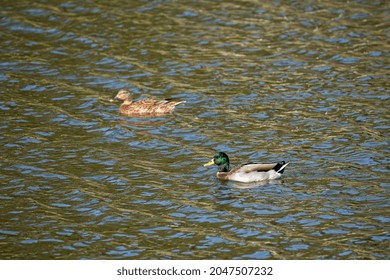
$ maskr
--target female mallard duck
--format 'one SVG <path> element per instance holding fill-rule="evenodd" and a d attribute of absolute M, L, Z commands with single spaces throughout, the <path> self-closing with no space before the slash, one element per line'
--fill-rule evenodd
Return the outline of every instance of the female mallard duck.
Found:
<path fill-rule="evenodd" d="M 270 164 L 266 164 L 248 163 L 240 165 L 230 170 L 229 164 L 229 160 L 228 155 L 222 152 L 218 152 L 209 163 L 204 164 L 204 166 L 215 164 L 219 167 L 219 171 L 217 173 L 217 177 L 222 180 L 229 180 L 248 183 L 249 182 L 278 179 L 283 175 L 284 169 L 290 162 L 281 161 L 277 163 Z"/>
<path fill-rule="evenodd" d="M 130 116 L 154 116 L 167 114 L 172 113 L 176 105 L 186 102 L 184 101 L 174 101 L 166 99 L 167 100 L 156 100 L 148 98 L 148 99 L 133 102 L 132 95 L 129 91 L 125 89 L 118 90 L 119 91 L 114 99 L 117 100 L 121 100 L 124 102 L 120 106 L 119 110 L 120 114 Z"/>

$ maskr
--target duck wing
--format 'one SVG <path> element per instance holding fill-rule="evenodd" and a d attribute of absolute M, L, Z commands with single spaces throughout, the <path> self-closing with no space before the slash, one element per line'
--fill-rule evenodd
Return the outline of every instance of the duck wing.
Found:
<path fill-rule="evenodd" d="M 236 171 L 245 172 L 245 173 L 256 172 L 265 172 L 270 170 L 274 168 L 277 164 L 277 163 L 268 164 L 250 163 L 245 163 L 233 169 L 233 170 L 236 169 Z"/>
<path fill-rule="evenodd" d="M 161 102 L 161 101 L 149 98 L 146 99 L 140 100 L 139 100 L 133 103 L 134 105 L 143 106 L 155 106 Z"/>

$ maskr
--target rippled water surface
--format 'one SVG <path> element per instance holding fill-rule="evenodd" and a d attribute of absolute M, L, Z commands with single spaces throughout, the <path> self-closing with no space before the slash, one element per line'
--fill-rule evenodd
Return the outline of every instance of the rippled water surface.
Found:
<path fill-rule="evenodd" d="M 3 0 L 0 15 L 1 48 L 0 69 L 1 192 L 0 197 L 0 259 L 351 259 L 390 259 L 389 106 L 389 5 L 387 1 L 256 1 L 246 0 L 224 1 L 163 1 L 47 1 Z M 232 163 L 290 161 L 282 180 L 249 184 L 217 181 L 215 167 L 202 167 L 217 150 L 229 153 Z M 108 102 L 120 88 L 129 88 L 136 97 L 171 98 L 188 101 L 178 106 L 174 114 L 155 118 L 131 118 L 118 115 L 118 104 Z"/>

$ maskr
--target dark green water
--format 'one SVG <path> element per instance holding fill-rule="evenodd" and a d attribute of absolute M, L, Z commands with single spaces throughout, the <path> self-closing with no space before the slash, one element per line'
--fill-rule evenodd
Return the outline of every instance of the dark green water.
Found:
<path fill-rule="evenodd" d="M 0 258 L 5 259 L 379 259 L 390 259 L 389 106 L 389 6 L 386 1 L 101 1 L 5 1 L 0 12 L 0 112 L 1 167 L 0 204 Z M 216 167 L 202 167 L 217 151 L 226 151 L 234 164 L 250 161 L 269 162 L 287 160 L 291 162 L 282 180 L 246 185 L 220 182 L 215 177 Z M 172 115 L 149 119 L 137 119 L 118 116 L 118 104 L 108 102 L 120 88 L 129 88 L 137 97 L 172 98 L 188 101 Z"/>

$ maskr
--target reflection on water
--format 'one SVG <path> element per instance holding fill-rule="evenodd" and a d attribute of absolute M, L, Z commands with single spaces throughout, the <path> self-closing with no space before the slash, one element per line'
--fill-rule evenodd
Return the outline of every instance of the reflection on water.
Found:
<path fill-rule="evenodd" d="M 218 3 L 214 1 L 117 1 L 114 6 L 98 1 L 40 1 L 32 4 L 27 1 L 4 1 L 0 19 L 2 58 L 0 62 L 1 158 L 0 231 L 1 259 L 203 259 L 389 259 L 390 219 L 388 214 L 389 202 L 388 162 L 389 114 L 387 29 L 388 5 L 383 1 L 351 1 L 347 3 L 268 1 L 258 2 L 239 0 Z M 291 161 L 282 180 L 249 184 L 217 181 L 214 169 L 202 166 L 216 151 L 226 151 L 234 163 L 253 161 L 272 162 L 284 159 Z M 174 98 L 187 101 L 171 115 L 149 119 L 118 116 L 118 104 L 108 101 L 121 88 L 129 88 L 136 97 Z"/>

